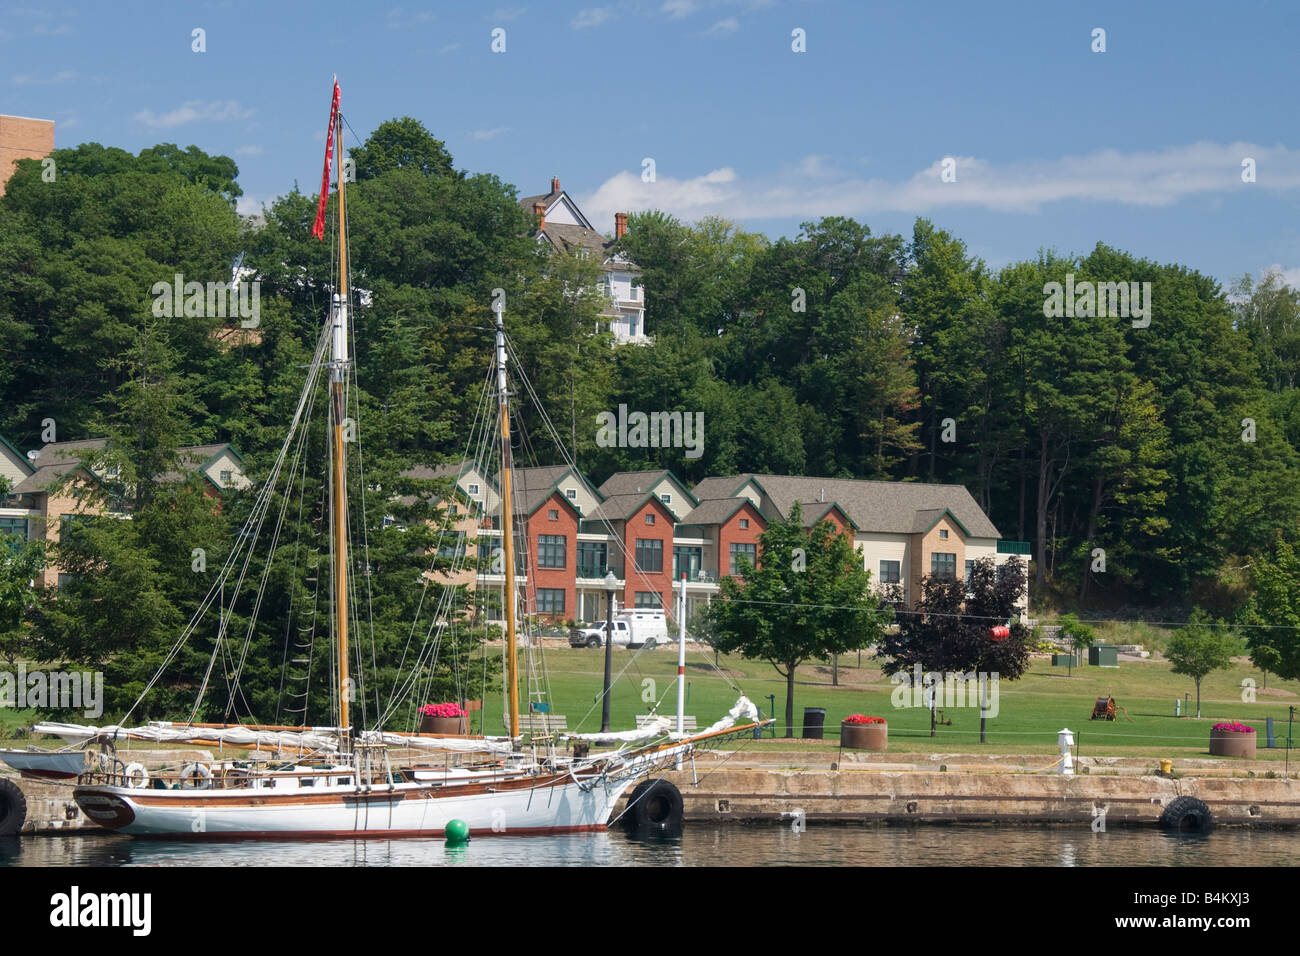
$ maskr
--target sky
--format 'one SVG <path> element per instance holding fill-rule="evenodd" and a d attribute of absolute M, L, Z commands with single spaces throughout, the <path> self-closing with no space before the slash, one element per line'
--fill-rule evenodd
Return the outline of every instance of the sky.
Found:
<path fill-rule="evenodd" d="M 1300 4 L 1289 2 L 952 3 L 747 0 L 621 0 L 611 3 L 513 3 L 211 2 L 117 3 L 0 4 L 0 113 L 55 120 L 58 148 L 91 141 L 133 151 L 167 141 L 233 157 L 240 167 L 241 211 L 250 213 L 295 187 L 318 190 L 332 76 L 339 74 L 346 123 L 362 139 L 385 119 L 411 115 L 447 144 L 459 169 L 495 174 L 525 195 L 544 193 L 555 175 L 601 231 L 612 232 L 615 212 L 660 208 L 687 222 L 718 215 L 771 237 L 798 235 L 800 223 L 829 215 L 853 216 L 877 233 L 910 233 L 916 217 L 926 217 L 966 242 L 970 252 L 995 269 L 1045 250 L 1086 255 L 1099 241 L 1158 262 L 1178 262 L 1224 282 L 1273 267 L 1300 285 L 1300 133 L 1296 105 Z M 1244 161 L 1253 161 L 1254 182 L 1243 182 Z"/>

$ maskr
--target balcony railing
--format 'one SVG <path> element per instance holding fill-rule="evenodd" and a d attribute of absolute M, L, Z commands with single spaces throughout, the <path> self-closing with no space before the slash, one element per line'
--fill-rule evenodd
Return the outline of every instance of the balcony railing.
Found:
<path fill-rule="evenodd" d="M 1031 543 L 1027 541 L 1000 539 L 997 542 L 997 553 L 1030 556 L 1032 555 L 1031 547 Z"/>
<path fill-rule="evenodd" d="M 580 579 L 592 579 L 603 580 L 607 571 L 612 571 L 616 579 L 623 580 L 623 569 L 620 567 L 607 567 L 603 565 L 587 564 L 579 563 L 576 569 L 576 576 Z"/>

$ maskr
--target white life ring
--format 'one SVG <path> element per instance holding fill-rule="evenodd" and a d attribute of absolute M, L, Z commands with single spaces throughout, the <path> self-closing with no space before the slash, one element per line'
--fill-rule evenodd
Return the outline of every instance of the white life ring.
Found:
<path fill-rule="evenodd" d="M 124 774 L 127 786 L 132 789 L 140 789 L 148 786 L 149 778 L 149 773 L 142 763 L 134 762 L 125 767 Z"/>
<path fill-rule="evenodd" d="M 181 783 L 182 789 L 206 789 L 210 787 L 213 775 L 211 770 L 208 766 L 201 763 L 192 763 L 185 766 L 181 773 Z"/>

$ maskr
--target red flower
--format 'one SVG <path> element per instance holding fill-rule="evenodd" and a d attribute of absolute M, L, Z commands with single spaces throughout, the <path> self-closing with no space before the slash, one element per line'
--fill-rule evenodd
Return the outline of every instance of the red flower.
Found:
<path fill-rule="evenodd" d="M 1253 732 L 1253 728 L 1238 721 L 1230 723 L 1218 723 L 1213 726 L 1213 730 L 1223 732 L 1246 733 Z"/>
<path fill-rule="evenodd" d="M 874 716 L 865 716 L 861 714 L 856 714 L 845 718 L 844 723 L 853 724 L 886 724 L 885 718 Z"/>
<path fill-rule="evenodd" d="M 445 718 L 452 718 L 464 716 L 465 712 L 460 707 L 457 703 L 444 703 L 442 704 L 428 704 L 419 709 L 419 714 L 422 716 Z"/>

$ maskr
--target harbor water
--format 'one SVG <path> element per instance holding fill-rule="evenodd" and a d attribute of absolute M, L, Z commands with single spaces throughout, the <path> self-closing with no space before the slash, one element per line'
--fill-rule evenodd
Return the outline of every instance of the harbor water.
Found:
<path fill-rule="evenodd" d="M 962 826 L 813 826 L 798 832 L 791 826 L 727 826 L 689 825 L 673 836 L 639 836 L 616 829 L 607 833 L 545 837 L 477 837 L 462 849 L 450 849 L 440 840 L 401 840 L 198 843 L 146 841 L 107 834 L 0 838 L 0 866 L 298 866 L 663 866 L 668 867 L 763 866 L 871 867 L 894 866 L 1139 866 L 1162 867 L 1213 866 L 1291 866 L 1300 861 L 1300 831 L 1232 828 L 1204 834 L 1171 834 L 1152 828 L 1117 828 L 1102 833 L 1079 827 L 1018 826 L 1014 827 Z"/>

